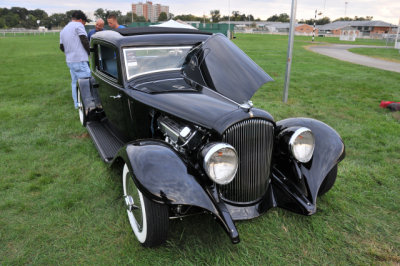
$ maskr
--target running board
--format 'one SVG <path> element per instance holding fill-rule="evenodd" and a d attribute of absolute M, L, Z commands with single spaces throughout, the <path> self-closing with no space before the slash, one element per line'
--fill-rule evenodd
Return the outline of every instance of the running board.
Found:
<path fill-rule="evenodd" d="M 86 127 L 92 139 L 93 140 L 98 151 L 103 160 L 108 163 L 112 161 L 116 155 L 119 150 L 125 144 L 114 135 L 109 127 L 104 123 L 97 121 L 90 121 L 86 123 Z"/>

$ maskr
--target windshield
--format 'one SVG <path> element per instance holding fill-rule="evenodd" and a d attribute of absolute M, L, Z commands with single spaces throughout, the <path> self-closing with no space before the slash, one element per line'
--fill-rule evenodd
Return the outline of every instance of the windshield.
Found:
<path fill-rule="evenodd" d="M 124 59 L 126 68 L 127 78 L 128 80 L 136 76 L 156 72 L 173 70 L 177 70 L 181 69 L 183 63 L 192 46 L 178 46 L 173 47 L 157 47 L 135 48 L 127 48 L 123 49 Z"/>

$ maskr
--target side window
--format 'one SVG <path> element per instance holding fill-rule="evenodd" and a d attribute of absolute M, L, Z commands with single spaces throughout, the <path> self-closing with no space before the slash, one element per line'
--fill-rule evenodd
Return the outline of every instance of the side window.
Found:
<path fill-rule="evenodd" d="M 118 79 L 118 72 L 117 63 L 116 52 L 112 49 L 106 46 L 98 44 L 98 69 L 103 72 L 117 79 Z"/>

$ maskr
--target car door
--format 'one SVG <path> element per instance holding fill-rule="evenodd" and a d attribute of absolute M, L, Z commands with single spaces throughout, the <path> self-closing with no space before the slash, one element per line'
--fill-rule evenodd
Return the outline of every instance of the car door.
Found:
<path fill-rule="evenodd" d="M 127 116 L 127 100 L 122 88 L 121 79 L 119 53 L 115 47 L 111 45 L 101 43 L 97 45 L 96 50 L 97 56 L 95 73 L 98 84 L 98 91 L 105 114 L 113 130 L 117 132 L 121 138 L 125 138 L 127 135 Z"/>

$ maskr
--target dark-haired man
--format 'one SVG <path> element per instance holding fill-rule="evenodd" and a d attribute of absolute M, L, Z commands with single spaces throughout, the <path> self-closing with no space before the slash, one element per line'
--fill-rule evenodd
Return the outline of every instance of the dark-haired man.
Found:
<path fill-rule="evenodd" d="M 122 28 L 126 28 L 125 26 L 121 25 L 118 24 L 117 18 L 115 14 L 112 14 L 107 17 L 107 22 L 109 26 L 113 29 Z"/>
<path fill-rule="evenodd" d="M 77 98 L 77 90 L 76 86 L 78 79 L 90 77 L 91 75 L 88 63 L 88 56 L 90 52 L 89 42 L 87 36 L 84 26 L 86 23 L 87 17 L 81 10 L 73 12 L 71 21 L 68 23 L 60 33 L 60 49 L 65 53 L 67 65 L 69 66 L 72 82 L 71 81 L 72 93 L 72 97 L 76 108 L 80 107 L 79 106 Z"/>

